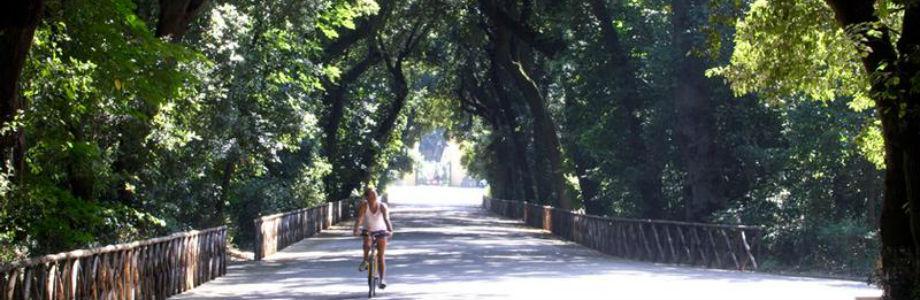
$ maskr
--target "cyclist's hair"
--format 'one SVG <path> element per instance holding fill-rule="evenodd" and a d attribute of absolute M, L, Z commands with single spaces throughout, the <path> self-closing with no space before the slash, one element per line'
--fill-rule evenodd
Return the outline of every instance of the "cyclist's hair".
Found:
<path fill-rule="evenodd" d="M 363 195 L 366 201 L 369 197 L 369 195 L 373 193 L 375 197 L 375 200 L 377 195 L 375 190 L 372 187 L 368 186 L 369 187 L 365 187 Z"/>

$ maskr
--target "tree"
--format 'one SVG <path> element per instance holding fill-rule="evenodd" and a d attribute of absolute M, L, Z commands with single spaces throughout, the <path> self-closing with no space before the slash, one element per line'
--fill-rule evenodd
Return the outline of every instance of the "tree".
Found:
<path fill-rule="evenodd" d="M 202 8 L 206 7 L 208 0 L 159 0 L 159 17 L 156 28 L 156 36 L 161 37 L 167 37 L 173 41 L 177 41 L 181 39 L 188 29 L 189 25 L 193 22 Z"/>
<path fill-rule="evenodd" d="M 661 192 L 661 164 L 653 159 L 642 137 L 642 120 L 639 113 L 641 100 L 640 91 L 642 85 L 638 79 L 636 63 L 631 60 L 628 54 L 629 50 L 623 46 L 621 40 L 613 26 L 613 21 L 603 0 L 591 0 L 592 13 L 601 25 L 603 45 L 611 55 L 607 60 L 608 67 L 613 71 L 615 87 L 610 88 L 616 91 L 611 96 L 621 103 L 620 116 L 626 122 L 627 148 L 624 160 L 635 162 L 637 171 L 637 188 L 641 198 L 644 217 L 657 218 L 661 217 L 663 204 Z"/>
<path fill-rule="evenodd" d="M 920 42 L 920 6 L 914 0 L 902 3 L 867 1 L 829 1 L 822 3 L 817 1 L 797 2 L 755 3 L 744 20 L 738 23 L 737 47 L 730 67 L 718 71 L 729 79 L 738 93 L 761 91 L 769 95 L 802 92 L 816 99 L 829 100 L 839 95 L 853 97 L 855 108 L 875 107 L 881 127 L 881 136 L 884 140 L 885 194 L 880 220 L 882 246 L 881 257 L 881 278 L 887 299 L 910 299 L 919 293 L 920 270 L 917 266 L 920 219 L 920 196 L 915 192 L 920 168 L 915 157 L 918 152 L 917 107 L 918 49 Z M 789 20 L 797 20 L 791 28 L 779 29 L 779 24 L 786 24 Z M 816 70 L 826 76 L 803 76 Z M 893 25 L 901 28 L 899 34 L 894 34 Z M 765 86 L 762 82 L 771 82 L 772 87 Z M 896 6 L 899 13 L 891 13 Z M 782 54 L 783 62 L 777 61 Z"/>
<path fill-rule="evenodd" d="M 537 84 L 524 66 L 530 59 L 526 55 L 515 56 L 512 52 L 512 39 L 516 38 L 522 40 L 528 45 L 536 49 L 545 55 L 552 56 L 565 45 L 560 42 L 544 42 L 554 40 L 531 29 L 526 23 L 514 20 L 504 9 L 488 1 L 480 1 L 480 5 L 484 14 L 492 23 L 491 35 L 496 60 L 501 70 L 510 76 L 515 85 L 522 94 L 534 122 L 533 134 L 537 155 L 536 169 L 537 174 L 545 174 L 550 181 L 547 196 L 560 207 L 566 209 L 573 209 L 573 203 L 568 196 L 563 163 L 563 154 L 557 133 L 556 125 L 548 111 L 544 97 Z M 538 161 L 542 157 L 546 158 L 546 163 Z M 519 48 L 525 45 L 516 44 Z M 521 18 L 527 17 L 522 14 Z"/>
<path fill-rule="evenodd" d="M 4 182 L 4 196 L 0 211 L 0 240 L 4 245 L 1 255 L 7 258 L 11 251 L 35 254 L 147 237 L 171 231 L 227 224 L 243 244 L 253 218 L 264 212 L 275 212 L 318 203 L 323 191 L 319 179 L 328 171 L 318 152 L 318 132 L 312 112 L 320 106 L 310 96 L 330 69 L 314 65 L 323 54 L 318 45 L 332 42 L 335 31 L 352 25 L 352 20 L 377 10 L 374 2 L 326 1 L 293 4 L 283 1 L 230 1 L 211 6 L 204 1 L 161 1 L 160 15 L 144 20 L 136 13 L 154 10 L 154 1 L 109 0 L 102 1 L 51 2 L 35 27 L 35 38 L 26 41 L 33 49 L 25 56 L 21 99 L 30 104 L 15 119 L 30 143 L 22 151 L 26 170 L 14 186 Z"/>
<path fill-rule="evenodd" d="M 705 71 L 709 65 L 704 58 L 701 50 L 706 48 L 705 41 L 699 32 L 704 24 L 699 23 L 694 11 L 706 8 L 708 1 L 685 0 L 675 0 L 670 3 L 673 10 L 672 21 L 672 36 L 676 60 L 674 74 L 682 74 L 681 78 L 675 82 L 674 94 L 675 112 L 677 116 L 677 141 L 679 145 L 682 159 L 686 167 L 690 200 L 686 205 L 685 220 L 704 221 L 715 212 L 725 208 L 727 204 L 722 190 L 723 184 L 720 174 L 720 152 L 715 142 L 716 137 L 714 111 L 716 107 L 713 101 L 711 82 L 705 76 Z"/>
<path fill-rule="evenodd" d="M 341 158 L 339 151 L 339 132 L 347 101 L 347 94 L 349 86 L 353 84 L 372 67 L 380 62 L 381 55 L 373 44 L 379 31 L 390 16 L 392 10 L 395 6 L 393 2 L 387 2 L 376 14 L 363 21 L 355 30 L 325 47 L 324 57 L 331 59 L 338 54 L 343 52 L 351 47 L 360 40 L 366 40 L 366 55 L 343 74 L 334 82 L 327 80 L 324 84 L 327 90 L 323 100 L 326 107 L 322 122 L 324 135 L 323 150 L 325 156 L 333 165 L 333 169 L 338 170 Z M 326 191 L 336 191 L 329 194 L 329 201 L 335 201 L 348 196 L 351 191 L 344 192 L 339 186 L 344 178 L 339 172 L 332 172 L 325 179 Z"/>
<path fill-rule="evenodd" d="M 24 139 L 21 129 L 14 123 L 23 109 L 23 102 L 19 94 L 20 76 L 33 39 L 33 35 L 41 19 L 44 8 L 44 0 L 30 0 L 4 4 L 2 17 L 3 21 L 0 21 L 0 66 L 4 66 L 0 70 L 0 125 L 3 129 L 0 133 L 0 160 L 3 164 L 0 169 L 4 173 L 21 175 L 24 170 Z"/>
<path fill-rule="evenodd" d="M 407 111 L 406 106 L 410 105 L 417 79 L 407 77 L 424 68 L 419 66 L 418 44 L 423 43 L 430 28 L 441 22 L 433 16 L 433 9 L 449 7 L 446 3 L 438 2 L 395 1 L 385 3 L 378 14 L 361 23 L 361 27 L 345 36 L 345 40 L 329 44 L 332 50 L 325 52 L 332 53 L 347 48 L 349 43 L 354 46 L 352 52 L 369 53 L 341 61 L 343 66 L 350 66 L 338 79 L 327 82 L 326 104 L 328 108 L 324 116 L 325 133 L 324 150 L 334 169 L 325 179 L 329 199 L 339 199 L 350 196 L 353 191 L 362 184 L 380 183 L 387 182 L 393 177 L 390 171 L 397 172 L 409 169 L 407 152 L 393 148 L 404 141 L 420 134 L 417 129 L 415 107 Z M 377 79 L 385 77 L 391 80 L 389 85 L 380 85 Z M 411 19 L 418 22 L 400 23 L 400 19 Z M 392 132 L 401 130 L 404 134 L 394 136 Z M 366 43 L 354 43 L 361 39 Z"/>

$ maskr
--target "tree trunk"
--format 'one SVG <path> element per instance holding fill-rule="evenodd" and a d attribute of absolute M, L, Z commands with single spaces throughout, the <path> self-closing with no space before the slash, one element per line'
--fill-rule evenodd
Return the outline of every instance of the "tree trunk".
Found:
<path fill-rule="evenodd" d="M 506 116 L 506 122 L 509 122 L 506 129 L 507 131 L 506 135 L 510 141 L 511 153 L 513 153 L 511 158 L 518 171 L 521 180 L 518 182 L 521 193 L 521 200 L 526 201 L 533 201 L 537 200 L 535 189 L 535 184 L 528 157 L 526 142 L 524 140 L 524 134 L 518 129 L 519 123 L 512 121 L 508 121 L 509 116 Z"/>
<path fill-rule="evenodd" d="M 690 191 L 689 203 L 685 204 L 685 219 L 692 221 L 705 221 L 715 212 L 725 207 L 725 200 L 721 191 L 720 164 L 715 138 L 713 107 L 710 91 L 712 88 L 705 74 L 707 63 L 705 59 L 696 55 L 690 54 L 693 49 L 700 49 L 707 46 L 695 42 L 695 35 L 701 35 L 697 30 L 701 24 L 695 24 L 690 15 L 693 10 L 707 5 L 705 0 L 673 0 L 672 5 L 672 37 L 676 61 L 674 72 L 676 81 L 674 93 L 675 111 L 677 118 L 676 128 L 678 144 L 687 175 L 687 181 Z"/>
<path fill-rule="evenodd" d="M 535 147 L 538 158 L 537 164 L 538 174 L 547 174 L 550 182 L 550 191 L 546 196 L 555 204 L 564 209 L 571 209 L 573 205 L 566 195 L 566 189 L 562 159 L 561 146 L 556 132 L 555 125 L 546 107 L 541 94 L 535 82 L 529 78 L 519 63 L 506 63 L 505 66 L 519 88 L 524 92 L 526 103 L 533 118 L 533 130 Z M 546 163 L 538 160 L 541 156 L 546 158 Z M 541 167 L 546 171 L 540 172 Z"/>
<path fill-rule="evenodd" d="M 402 63 L 405 55 L 407 55 L 415 43 L 409 42 L 406 49 L 392 62 L 389 58 L 385 58 L 387 67 L 391 75 L 390 82 L 390 92 L 395 94 L 390 106 L 385 110 L 383 110 L 383 115 L 371 136 L 372 143 L 364 148 L 359 158 L 359 162 L 360 169 L 351 171 L 352 176 L 343 180 L 341 189 L 337 190 L 335 195 L 342 197 L 349 194 L 363 182 L 369 182 L 373 169 L 376 167 L 374 163 L 377 157 L 383 150 L 389 141 L 396 124 L 396 121 L 405 106 L 409 91 L 407 82 L 402 69 Z M 387 55 L 382 52 L 381 55 Z"/>
<path fill-rule="evenodd" d="M 647 218 L 656 218 L 661 217 L 664 205 L 661 187 L 661 163 L 654 160 L 642 137 L 642 120 L 639 113 L 640 108 L 639 95 L 640 84 L 634 64 L 628 56 L 628 51 L 621 43 L 604 0 L 591 0 L 591 12 L 600 23 L 603 45 L 610 54 L 607 62 L 608 68 L 612 70 L 617 92 L 614 96 L 621 104 L 619 111 L 626 125 L 626 142 L 624 162 L 635 164 L 637 169 L 636 188 L 640 194 L 642 215 Z"/>
<path fill-rule="evenodd" d="M 487 77 L 488 83 L 482 86 L 477 79 L 472 69 L 464 69 L 459 72 L 460 81 L 458 93 L 462 107 L 465 111 L 479 116 L 486 121 L 493 130 L 491 136 L 489 151 L 495 162 L 506 162 L 499 164 L 508 170 L 501 170 L 492 165 L 488 177 L 496 197 L 521 201 L 534 200 L 534 187 L 527 160 L 526 148 L 523 144 L 523 139 L 517 129 L 518 125 L 517 114 L 513 109 L 500 77 L 500 74 L 492 56 L 492 63 Z"/>
<path fill-rule="evenodd" d="M 500 66 L 512 79 L 517 87 L 523 94 L 528 108 L 533 118 L 534 140 L 537 156 L 535 166 L 538 176 L 544 174 L 549 176 L 550 184 L 549 189 L 551 194 L 543 195 L 537 197 L 547 197 L 560 208 L 567 209 L 573 208 L 573 204 L 566 194 L 567 187 L 565 181 L 562 159 L 561 145 L 558 138 L 554 122 L 550 116 L 543 97 L 537 85 L 527 74 L 520 63 L 514 61 L 511 54 L 510 43 L 511 36 L 509 30 L 501 26 L 508 22 L 495 22 L 495 34 L 496 57 Z M 539 157 L 545 157 L 547 164 L 545 173 L 540 172 L 544 165 L 539 161 Z"/>
<path fill-rule="evenodd" d="M 323 151 L 327 158 L 331 161 L 337 156 L 337 140 L 338 129 L 344 115 L 344 110 L 347 101 L 346 96 L 349 86 L 355 82 L 362 75 L 375 64 L 379 61 L 379 57 L 374 51 L 370 51 L 366 57 L 356 65 L 350 69 L 335 83 L 330 83 L 326 95 L 323 99 L 323 103 L 329 108 L 322 123 L 324 135 Z"/>
<path fill-rule="evenodd" d="M 879 222 L 880 205 L 884 196 L 884 184 L 880 185 L 876 184 L 876 177 L 874 173 L 878 172 L 877 166 L 867 161 L 863 163 L 864 174 L 869 174 L 866 176 L 861 176 L 859 180 L 862 186 L 866 187 L 865 191 L 866 197 L 865 209 L 866 223 L 871 228 L 878 228 Z"/>
<path fill-rule="evenodd" d="M 885 144 L 885 193 L 879 220 L 882 244 L 882 278 L 886 299 L 910 299 L 916 288 L 918 278 L 916 262 L 917 257 L 914 234 L 916 230 L 911 224 L 911 214 L 903 208 L 909 203 L 907 196 L 907 183 L 904 175 L 907 171 L 901 157 L 904 151 L 898 140 L 897 134 L 898 110 L 891 108 L 887 109 L 879 107 L 879 114 L 882 119 L 883 133 Z"/>
<path fill-rule="evenodd" d="M 898 248 L 893 248 L 883 244 L 883 253 L 887 251 L 896 252 L 896 259 L 906 260 L 910 262 L 898 261 L 888 265 L 904 269 L 887 274 L 890 278 L 897 276 L 902 276 L 901 272 L 910 274 L 897 279 L 902 288 L 887 290 L 896 299 L 909 292 L 912 299 L 920 298 L 920 156 L 920 97 L 920 49 L 920 3 L 912 1 L 905 10 L 902 33 L 897 45 L 899 56 L 900 81 L 897 105 L 903 107 L 903 115 L 899 115 L 901 130 L 898 143 L 902 143 L 900 156 L 891 159 L 900 160 L 905 192 L 905 200 L 893 201 L 893 203 L 906 203 L 909 210 L 909 232 L 913 242 L 910 246 L 894 244 Z M 901 209 L 897 218 L 903 218 L 903 206 L 897 206 Z M 901 226 L 902 236 L 906 236 L 908 232 Z M 886 235 L 883 232 L 883 243 Z M 900 241 L 900 238 L 891 238 Z M 892 269 L 886 269 L 886 273 Z"/>
<path fill-rule="evenodd" d="M 331 165 L 333 172 L 323 178 L 328 202 L 337 201 L 343 199 L 349 195 L 350 191 L 343 194 L 342 190 L 347 189 L 345 179 L 349 177 L 344 174 L 338 147 L 338 132 L 347 102 L 346 96 L 349 85 L 353 83 L 371 67 L 380 61 L 380 53 L 371 45 L 374 41 L 376 34 L 382 27 L 394 8 L 392 1 L 387 1 L 382 4 L 377 14 L 367 19 L 362 19 L 353 31 L 349 31 L 338 38 L 326 44 L 323 48 L 323 55 L 321 60 L 328 63 L 341 56 L 356 43 L 362 40 L 368 40 L 368 53 L 366 58 L 350 69 L 335 83 L 328 81 L 323 84 L 330 88 L 324 97 L 323 102 L 327 109 L 321 121 L 324 133 L 323 144 L 323 154 Z"/>
<path fill-rule="evenodd" d="M 200 10 L 207 4 L 207 0 L 159 0 L 159 16 L 156 31 L 156 37 L 167 37 L 173 41 L 178 41 L 187 31 L 190 24 L 195 18 Z"/>
<path fill-rule="evenodd" d="M 497 173 L 496 177 L 503 179 L 504 183 L 495 185 L 497 186 L 502 188 L 496 191 L 496 196 L 500 198 L 518 201 L 524 201 L 517 194 L 519 184 L 516 179 L 516 169 L 513 162 L 514 161 L 508 136 L 503 134 L 493 136 L 492 144 L 497 162 L 511 162 L 513 163 L 494 163 L 493 165 Z"/>
<path fill-rule="evenodd" d="M 496 96 L 501 116 L 507 126 L 508 136 L 511 140 L 511 145 L 514 153 L 513 158 L 520 172 L 521 178 L 520 187 L 523 191 L 524 198 L 518 200 L 530 201 L 534 201 L 538 200 L 535 193 L 535 187 L 538 187 L 534 181 L 533 175 L 530 169 L 524 134 L 519 129 L 520 124 L 517 119 L 517 114 L 512 105 L 512 101 L 504 88 L 503 80 L 499 71 L 496 61 L 493 54 L 490 70 L 491 82 L 491 88 Z"/>
<path fill-rule="evenodd" d="M 221 191 L 219 196 L 215 200 L 213 207 L 214 211 L 210 218 L 206 218 L 205 220 L 204 228 L 219 226 L 224 224 L 224 217 L 226 204 L 229 200 L 231 186 L 233 177 L 236 170 L 239 158 L 240 157 L 236 154 L 239 149 L 229 154 L 224 164 L 221 177 L 220 185 Z"/>
<path fill-rule="evenodd" d="M 510 15 L 504 15 L 502 10 L 497 10 L 501 18 L 512 22 L 504 22 L 509 25 L 506 29 L 512 33 L 508 45 L 511 60 L 520 70 L 520 74 L 525 75 L 536 89 L 541 97 L 540 103 L 546 103 L 542 95 L 547 94 L 547 86 L 538 84 L 539 79 L 545 74 L 535 61 L 535 50 L 551 58 L 564 49 L 565 45 L 560 41 L 544 36 L 529 27 L 528 22 L 533 13 L 532 1 L 524 0 L 519 10 L 519 21 L 515 23 Z M 559 197 L 566 197 L 564 201 L 571 202 L 567 194 L 567 186 L 564 179 L 564 171 L 561 166 L 554 167 L 552 149 L 542 145 L 554 144 L 545 137 L 545 128 L 551 128 L 553 132 L 558 131 L 555 122 L 543 105 L 545 113 L 550 124 L 543 122 L 538 125 L 535 117 L 530 131 L 533 136 L 535 154 L 534 164 L 538 174 L 542 174 L 535 180 L 537 195 L 550 195 L 547 200 L 551 203 L 560 203 Z M 539 40 L 551 41 L 555 46 L 551 49 L 545 47 L 538 42 L 527 36 L 532 35 Z M 564 148 L 554 132 L 555 142 L 560 150 Z M 557 170 L 562 172 L 563 179 L 559 181 L 559 175 L 553 173 Z M 512 82 L 521 82 L 512 76 Z M 500 74 L 499 68 L 495 68 L 496 74 Z M 531 110 L 531 102 L 526 105 Z M 559 156 L 561 161 L 562 154 L 560 152 Z M 546 191 L 541 193 L 541 189 Z M 544 157 L 548 159 L 539 159 Z"/>
<path fill-rule="evenodd" d="M 346 72 L 335 85 L 329 84 L 327 93 L 323 100 L 324 105 L 327 106 L 327 111 L 324 115 L 322 123 L 324 136 L 323 141 L 323 153 L 327 160 L 332 166 L 333 173 L 328 175 L 324 178 L 326 190 L 331 191 L 338 189 L 337 185 L 341 184 L 341 176 L 335 172 L 342 169 L 340 155 L 338 147 L 338 131 L 344 116 L 344 110 L 347 103 L 347 96 L 348 87 L 360 78 L 363 74 L 380 60 L 380 54 L 373 50 L 369 50 L 364 59 Z M 339 193 L 329 193 L 327 200 L 329 202 L 338 201 L 345 197 Z"/>
<path fill-rule="evenodd" d="M 522 191 L 523 201 L 533 201 L 537 200 L 535 189 L 535 184 L 528 157 L 527 148 L 524 134 L 518 129 L 519 125 L 514 119 L 512 116 L 505 116 L 509 123 L 507 127 L 508 132 L 508 136 L 511 142 L 513 160 L 519 171 L 521 180 L 519 184 Z"/>
<path fill-rule="evenodd" d="M 579 133 L 575 131 L 579 128 L 585 128 L 581 125 L 587 122 L 595 122 L 596 120 L 587 120 L 592 116 L 585 116 L 584 111 L 587 108 L 577 103 L 574 96 L 575 92 L 567 84 L 565 101 L 566 113 L 565 126 L 568 131 L 563 134 L 564 140 L 568 149 L 578 181 L 584 207 L 587 214 L 600 215 L 606 215 L 610 213 L 610 201 L 598 198 L 598 194 L 600 190 L 600 183 L 591 176 L 588 170 L 597 168 L 597 160 L 587 150 L 588 147 L 579 142 Z"/>
<path fill-rule="evenodd" d="M 492 90 L 480 85 L 472 70 L 461 70 L 459 74 L 460 80 L 458 94 L 462 110 L 478 116 L 485 120 L 492 129 L 486 148 L 486 155 L 490 156 L 492 162 L 511 162 L 509 163 L 489 163 L 485 175 L 490 183 L 492 195 L 500 199 L 508 199 L 519 200 L 526 199 L 522 190 L 518 191 L 522 186 L 515 177 L 518 170 L 517 161 L 513 156 L 514 151 L 507 141 L 512 134 L 511 125 L 506 123 L 506 117 L 501 110 L 497 94 L 499 89 L 495 86 L 493 77 L 491 84 Z M 491 95 L 486 91 L 494 91 Z"/>
<path fill-rule="evenodd" d="M 920 152 L 920 94 L 911 82 L 920 75 L 920 68 L 915 60 L 920 50 L 920 7 L 915 5 L 905 8 L 901 37 L 895 52 L 889 29 L 855 25 L 876 24 L 879 20 L 874 11 L 874 1 L 868 0 L 855 1 L 827 0 L 840 27 L 852 28 L 861 45 L 872 49 L 860 58 L 872 83 L 871 91 L 881 123 L 885 145 L 885 188 L 881 214 L 879 221 L 882 241 L 881 258 L 882 267 L 880 277 L 885 299 L 913 299 L 920 294 L 920 265 L 918 259 L 920 224 L 920 162 L 917 157 Z M 899 78 L 899 84 L 891 84 L 893 78 Z"/>
<path fill-rule="evenodd" d="M 518 166 L 519 160 L 516 156 L 516 149 L 512 138 L 513 132 L 512 124 L 507 122 L 501 111 L 496 101 L 492 101 L 489 108 L 492 114 L 485 116 L 493 130 L 488 148 L 493 157 L 494 163 L 490 164 L 493 177 L 489 180 L 495 182 L 490 186 L 494 187 L 494 196 L 503 199 L 519 201 L 525 201 L 529 199 L 525 192 L 527 186 L 523 179 L 525 175 L 521 170 L 527 166 Z"/>
<path fill-rule="evenodd" d="M 343 56 L 354 44 L 362 40 L 373 36 L 382 26 L 391 13 L 395 5 L 393 5 L 395 1 L 382 1 L 379 10 L 375 15 L 358 20 L 354 30 L 344 32 L 338 37 L 333 40 L 329 41 L 322 46 L 322 56 L 320 61 L 327 64 L 336 59 Z"/>
<path fill-rule="evenodd" d="M 33 39 L 34 32 L 40 22 L 45 2 L 41 0 L 22 0 L 6 6 L 6 10 L 0 13 L 0 67 L 0 110 L 0 126 L 6 127 L 17 117 L 24 108 L 24 102 L 18 92 L 19 82 L 24 64 Z M 6 172 L 12 172 L 14 176 L 20 179 L 25 169 L 24 160 L 24 137 L 21 127 L 13 131 L 7 131 L 0 138 L 0 171 Z M 8 169 L 8 163 L 12 166 L 12 170 Z"/>

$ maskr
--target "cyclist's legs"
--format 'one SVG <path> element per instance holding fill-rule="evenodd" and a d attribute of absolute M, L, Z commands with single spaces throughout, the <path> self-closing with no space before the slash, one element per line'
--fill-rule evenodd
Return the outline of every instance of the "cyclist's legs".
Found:
<path fill-rule="evenodd" d="M 364 261 L 368 261 L 369 263 L 368 257 L 371 245 L 371 239 L 369 236 L 365 235 L 364 237 L 363 235 L 363 255 Z"/>
<path fill-rule="evenodd" d="M 385 276 L 385 251 L 387 244 L 387 238 L 379 238 L 377 242 L 377 252 L 378 250 L 377 256 L 377 260 L 379 268 L 379 275 L 382 282 Z"/>

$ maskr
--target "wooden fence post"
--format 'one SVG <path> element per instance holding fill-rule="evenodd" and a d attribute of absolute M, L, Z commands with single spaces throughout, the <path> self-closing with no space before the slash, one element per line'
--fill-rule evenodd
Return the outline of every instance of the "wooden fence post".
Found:
<path fill-rule="evenodd" d="M 222 226 L 204 230 L 184 232 L 162 237 L 128 243 L 62 253 L 13 262 L 0 266 L 0 299 L 163 299 L 199 285 L 225 273 L 226 251 L 226 227 Z"/>
<path fill-rule="evenodd" d="M 634 219 L 588 215 L 571 211 L 557 209 L 551 206 L 541 206 L 523 201 L 511 201 L 483 196 L 482 208 L 494 214 L 507 218 L 523 220 L 524 224 L 545 230 L 553 234 L 612 255 L 633 259 L 670 263 L 677 263 L 737 270 L 757 269 L 762 228 L 757 226 L 722 224 L 695 223 L 663 220 Z"/>
<path fill-rule="evenodd" d="M 261 260 L 292 244 L 329 228 L 336 223 L 352 218 L 354 204 L 352 199 L 342 200 L 287 212 L 260 217 L 255 219 L 254 260 Z"/>

